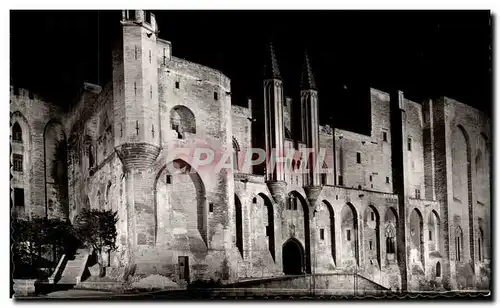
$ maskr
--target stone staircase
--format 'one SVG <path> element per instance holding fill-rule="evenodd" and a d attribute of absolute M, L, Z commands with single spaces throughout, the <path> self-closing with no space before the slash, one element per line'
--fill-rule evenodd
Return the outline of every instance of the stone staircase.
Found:
<path fill-rule="evenodd" d="M 67 260 L 66 265 L 62 271 L 61 278 L 55 283 L 60 285 L 64 284 L 68 285 L 75 285 L 81 282 L 82 277 L 87 267 L 87 264 L 92 251 L 88 249 L 78 249 L 75 255 L 74 259 Z"/>

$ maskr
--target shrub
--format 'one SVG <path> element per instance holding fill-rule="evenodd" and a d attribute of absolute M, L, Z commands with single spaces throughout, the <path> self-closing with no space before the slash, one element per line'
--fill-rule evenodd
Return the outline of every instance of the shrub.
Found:
<path fill-rule="evenodd" d="M 99 210 L 95 209 L 89 210 L 85 209 L 76 217 L 74 225 L 76 235 L 80 240 L 83 243 L 93 248 L 97 255 L 100 271 L 99 275 L 104 277 L 104 264 L 102 254 L 104 248 L 110 251 L 116 249 L 116 245 L 115 245 L 117 233 L 116 228 L 116 224 L 118 220 L 117 213 L 110 210 Z"/>
<path fill-rule="evenodd" d="M 43 278 L 49 275 L 56 266 L 62 254 L 73 254 L 79 244 L 75 239 L 73 230 L 69 222 L 63 221 L 55 219 L 34 218 L 30 220 L 20 220 L 16 219 L 12 220 L 11 225 L 12 247 L 11 245 L 14 278 Z"/>

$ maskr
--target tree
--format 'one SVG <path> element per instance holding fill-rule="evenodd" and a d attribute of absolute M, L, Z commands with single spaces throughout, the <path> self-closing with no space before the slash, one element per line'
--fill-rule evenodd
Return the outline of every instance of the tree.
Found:
<path fill-rule="evenodd" d="M 33 277 L 42 278 L 55 268 L 62 254 L 73 254 L 79 243 L 75 240 L 71 226 L 69 222 L 56 219 L 49 219 L 34 217 L 31 220 L 13 219 L 11 223 L 12 233 L 11 232 L 12 246 L 12 257 L 14 268 L 13 276 L 17 278 Z"/>
<path fill-rule="evenodd" d="M 104 249 L 110 251 L 116 249 L 115 241 L 117 236 L 116 225 L 118 218 L 117 213 L 110 210 L 85 209 L 76 217 L 74 225 L 77 237 L 81 240 L 81 242 L 93 248 L 97 255 L 100 272 L 99 274 L 101 277 L 105 275 L 104 268 L 104 263 L 102 254 Z"/>

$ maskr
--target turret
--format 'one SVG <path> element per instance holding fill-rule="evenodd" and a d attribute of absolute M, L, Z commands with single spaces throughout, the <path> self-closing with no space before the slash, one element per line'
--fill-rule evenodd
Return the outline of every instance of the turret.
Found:
<path fill-rule="evenodd" d="M 154 15 L 150 11 L 138 10 L 124 10 L 122 14 L 122 36 L 116 47 L 113 57 L 114 71 L 113 70 L 115 130 L 115 148 L 126 168 L 140 168 L 147 167 L 157 158 L 159 151 L 159 130 L 158 77 L 156 46 L 157 27 Z"/>
<path fill-rule="evenodd" d="M 265 139 L 267 159 L 266 178 L 268 187 L 275 201 L 279 203 L 284 202 L 285 196 L 285 190 L 286 184 L 284 180 L 284 170 L 281 156 L 284 156 L 284 131 L 283 102 L 284 98 L 283 93 L 283 83 L 272 44 L 269 44 L 269 56 L 265 65 L 264 86 L 264 103 L 265 125 Z M 272 159 L 273 154 L 277 159 L 278 163 Z"/>
<path fill-rule="evenodd" d="M 319 153 L 319 120 L 318 97 L 318 93 L 315 80 L 308 55 L 305 53 L 304 65 L 302 73 L 301 84 L 301 106 L 303 111 L 302 118 L 302 122 L 304 137 L 307 147 L 311 151 L 307 160 L 308 166 L 308 179 L 304 188 L 310 203 L 314 207 L 318 196 L 321 191 L 320 180 L 320 173 L 316 166 L 322 166 L 322 162 L 317 163 L 316 161 Z"/>
<path fill-rule="evenodd" d="M 139 245 L 154 245 L 155 241 L 154 232 L 151 227 L 154 223 L 154 202 L 153 195 L 154 179 L 152 167 L 160 152 L 160 130 L 158 94 L 158 65 L 156 52 L 157 40 L 157 25 L 153 14 L 149 11 L 137 10 L 122 11 L 121 27 L 122 33 L 113 51 L 113 82 L 115 149 L 123 165 L 125 181 L 127 238 L 128 254 L 128 265 L 132 268 L 140 262 L 140 256 L 134 253 Z"/>

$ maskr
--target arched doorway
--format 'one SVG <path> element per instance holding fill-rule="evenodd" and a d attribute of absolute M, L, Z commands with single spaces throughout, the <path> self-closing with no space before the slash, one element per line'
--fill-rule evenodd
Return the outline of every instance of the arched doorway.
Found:
<path fill-rule="evenodd" d="M 304 271 L 304 250 L 301 244 L 296 239 L 290 238 L 283 246 L 282 252 L 283 254 L 283 271 L 285 275 L 301 275 Z"/>

